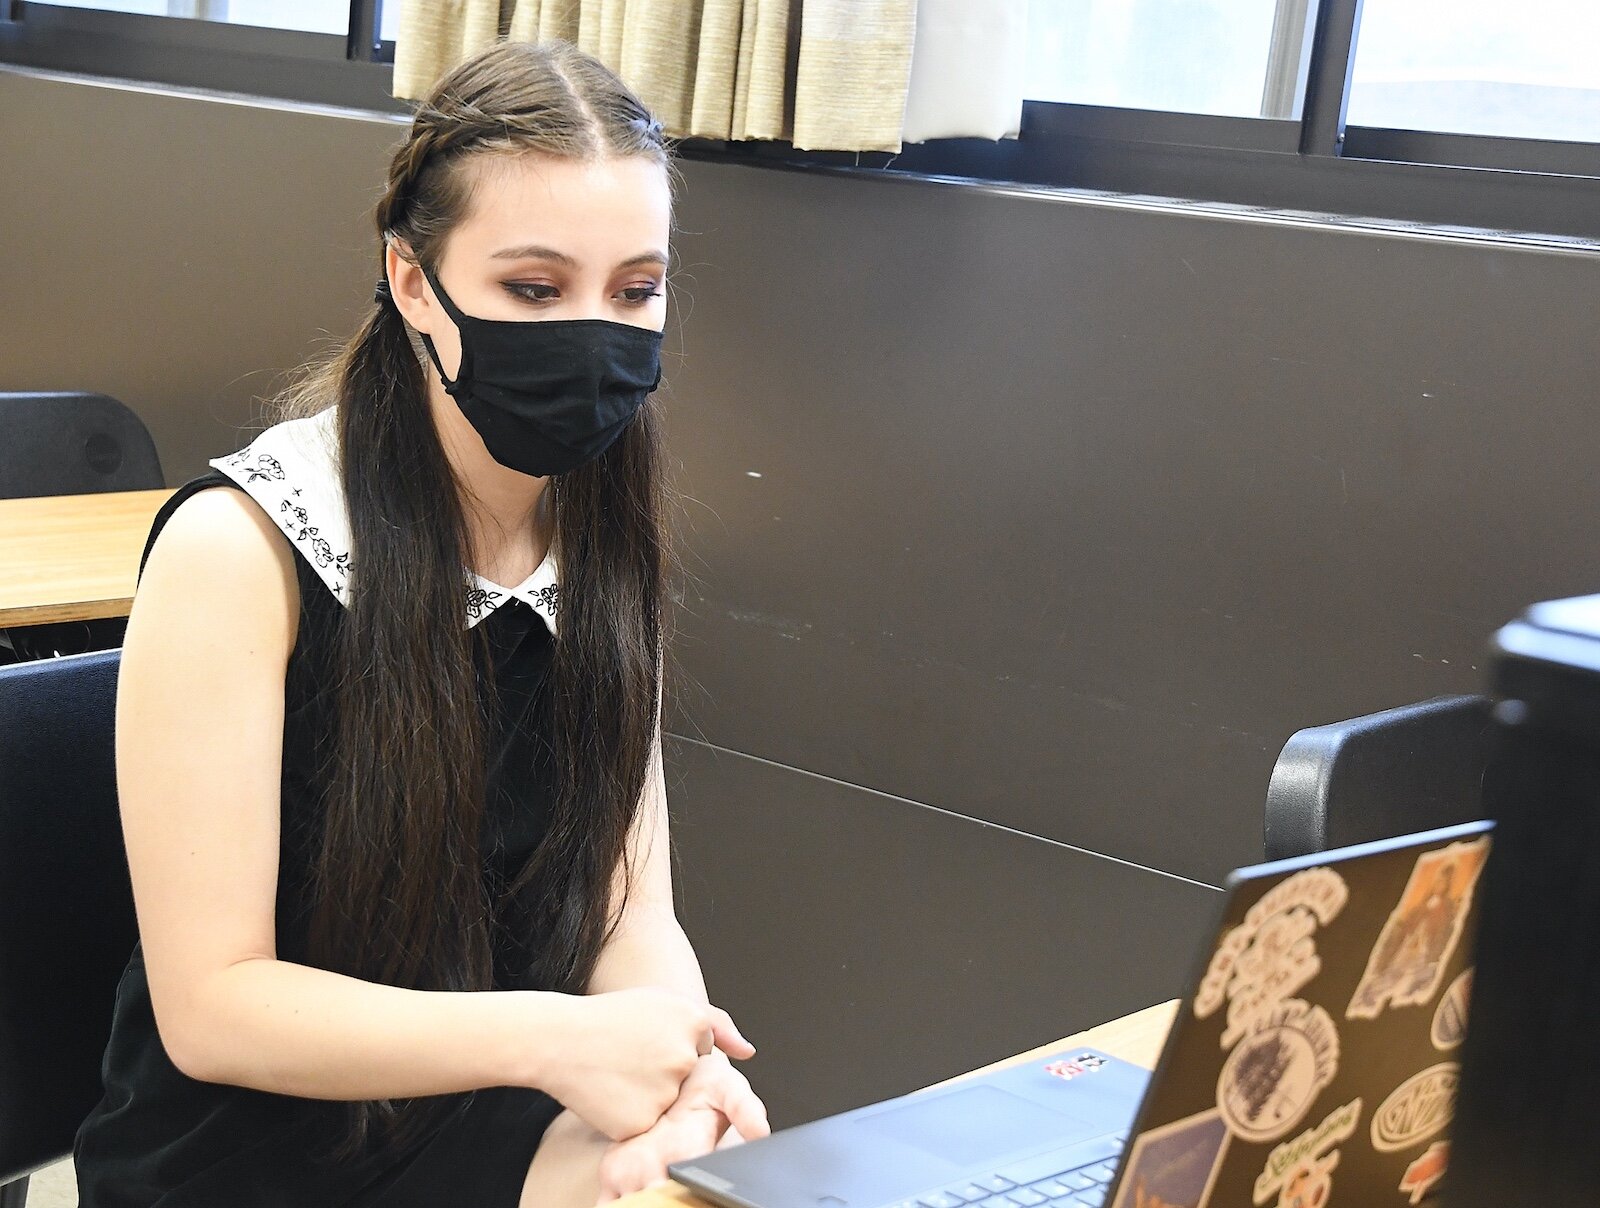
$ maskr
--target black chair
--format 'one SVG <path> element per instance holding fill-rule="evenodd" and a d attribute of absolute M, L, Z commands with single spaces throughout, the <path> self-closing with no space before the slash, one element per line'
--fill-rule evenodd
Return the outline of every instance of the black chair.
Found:
<path fill-rule="evenodd" d="M 1478 695 L 1438 698 L 1345 721 L 1301 730 L 1288 740 L 1275 765 L 1268 789 L 1265 817 L 1266 859 L 1275 860 L 1476 820 L 1482 816 L 1482 787 L 1492 736 L 1491 701 Z"/>
<path fill-rule="evenodd" d="M 104 394 L 82 392 L 0 393 L 0 431 L 6 435 L 0 446 L 0 499 L 161 488 L 165 481 L 153 441 L 142 420 L 124 404 Z"/>
<path fill-rule="evenodd" d="M 122 402 L 102 394 L 84 392 L 0 393 L 0 499 L 162 488 L 165 482 L 153 440 L 140 418 Z M 120 645 L 126 622 L 122 617 L 0 629 L 0 664 Z"/>
<path fill-rule="evenodd" d="M 0 1208 L 23 1208 L 30 1174 L 69 1155 L 77 1128 L 103 1093 L 100 1072 L 118 983 L 138 937 L 115 788 L 114 743 L 115 700 L 121 650 L 105 650 L 0 667 Z"/>

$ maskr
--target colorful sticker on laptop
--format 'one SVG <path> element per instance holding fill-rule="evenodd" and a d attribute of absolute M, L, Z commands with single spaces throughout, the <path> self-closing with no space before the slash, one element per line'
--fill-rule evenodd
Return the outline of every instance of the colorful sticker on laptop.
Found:
<path fill-rule="evenodd" d="M 1351 1137 L 1357 1129 L 1363 1108 L 1363 1102 L 1359 1097 L 1330 1113 L 1321 1123 L 1273 1149 L 1254 1185 L 1253 1196 L 1255 1205 L 1265 1205 L 1277 1191 L 1279 1206 L 1295 1205 L 1299 1208 L 1316 1208 L 1325 1203 L 1331 1186 L 1331 1172 L 1337 1164 L 1339 1153 L 1336 1147 Z"/>
<path fill-rule="evenodd" d="M 1330 1198 L 1332 1189 L 1332 1171 L 1339 1163 L 1340 1151 L 1335 1150 L 1325 1155 L 1305 1159 L 1295 1165 L 1286 1177 L 1277 1202 L 1277 1208 L 1323 1208 Z"/>
<path fill-rule="evenodd" d="M 1423 1197 L 1430 1193 L 1447 1172 L 1450 1149 L 1450 1141 L 1440 1141 L 1434 1143 L 1419 1157 L 1409 1165 L 1399 1185 L 1399 1192 L 1410 1194 L 1410 1205 L 1417 1205 Z"/>
<path fill-rule="evenodd" d="M 1314 938 L 1315 932 L 1338 915 L 1348 899 L 1348 889 L 1340 874 L 1329 868 L 1311 868 L 1295 874 L 1274 887 L 1249 909 L 1242 923 L 1228 931 L 1214 953 L 1193 1003 L 1196 1018 L 1207 1019 L 1227 1001 L 1227 1023 L 1220 1040 L 1223 1049 L 1233 1045 L 1281 1002 L 1302 989 L 1322 969 Z"/>
<path fill-rule="evenodd" d="M 1218 1105 L 1232 1134 L 1256 1143 L 1279 1140 L 1301 1122 L 1317 1095 L 1330 1083 L 1337 1070 L 1340 1048 L 1335 1024 L 1323 1007 L 1292 998 L 1278 1005 L 1230 1054 L 1221 1071 L 1217 1087 Z"/>
<path fill-rule="evenodd" d="M 1435 1047 L 1441 1050 L 1449 1050 L 1457 1047 L 1463 1042 L 1466 1033 L 1468 1008 L 1472 981 L 1472 970 L 1468 969 L 1457 976 L 1442 996 L 1431 1025 L 1430 1036 Z"/>
<path fill-rule="evenodd" d="M 1045 1072 L 1064 1081 L 1069 1081 L 1085 1074 L 1096 1072 L 1106 1064 L 1105 1058 L 1092 1053 L 1084 1052 L 1069 1058 L 1050 1062 L 1043 1067 Z"/>
<path fill-rule="evenodd" d="M 1206 1208 L 1229 1143 L 1229 1131 L 1216 1110 L 1209 1110 L 1138 1135 L 1129 1149 L 1113 1208 Z"/>
<path fill-rule="evenodd" d="M 1457 1062 L 1444 1062 L 1431 1067 L 1411 1077 L 1395 1089 L 1374 1112 L 1371 1122 L 1371 1138 L 1374 1148 L 1382 1152 L 1395 1152 L 1406 1149 L 1442 1130 L 1451 1121 L 1460 1067 Z"/>
<path fill-rule="evenodd" d="M 1396 1007 L 1426 1004 L 1437 992 L 1449 960 L 1461 936 L 1476 884 L 1488 855 L 1488 835 L 1475 840 L 1457 843 L 1419 856 L 1398 905 L 1392 911 L 1369 958 L 1366 970 L 1346 1011 L 1346 1018 L 1376 1018 L 1387 1005 Z"/>

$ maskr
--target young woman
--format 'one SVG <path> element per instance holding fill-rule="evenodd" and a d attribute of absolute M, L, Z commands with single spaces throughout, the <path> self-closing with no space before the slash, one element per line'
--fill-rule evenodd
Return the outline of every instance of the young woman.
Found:
<path fill-rule="evenodd" d="M 460 66 L 420 106 L 376 211 L 384 265 L 370 314 L 340 355 L 287 398 L 284 417 L 172 495 L 153 523 L 123 648 L 117 722 L 117 781 L 141 939 L 119 987 L 101 1102 L 80 1129 L 74 1151 L 82 1208 L 591 1205 L 660 1177 L 667 1162 L 768 1130 L 763 1106 L 728 1060 L 754 1053 L 725 1013 L 709 1005 L 695 955 L 673 913 L 660 739 L 665 549 L 657 417 L 648 396 L 657 384 L 671 213 L 671 168 L 659 125 L 606 67 L 568 46 L 502 43 Z"/>

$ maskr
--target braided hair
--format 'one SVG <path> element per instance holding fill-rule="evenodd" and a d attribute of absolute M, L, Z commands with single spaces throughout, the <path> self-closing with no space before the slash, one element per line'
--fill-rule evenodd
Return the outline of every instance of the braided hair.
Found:
<path fill-rule="evenodd" d="M 483 629 L 462 624 L 469 540 L 461 494 L 432 421 L 420 343 L 388 296 L 380 243 L 380 283 L 365 321 L 337 355 L 279 403 L 285 416 L 337 406 L 341 477 L 352 533 L 351 590 L 335 653 L 336 728 L 326 754 L 324 821 L 310 887 L 306 945 L 308 962 L 366 980 L 418 989 L 465 991 L 511 988 L 583 992 L 622 906 L 608 899 L 653 754 L 663 671 L 664 583 L 669 564 L 658 418 L 650 401 L 604 454 L 548 484 L 563 602 L 549 676 L 550 728 L 558 783 L 547 834 L 524 867 L 501 883 L 478 848 L 485 805 L 487 700 L 480 700 L 474 665 L 485 656 Z M 607 67 L 568 44 L 501 42 L 467 60 L 438 82 L 416 111 L 408 136 L 395 152 L 374 217 L 380 239 L 432 270 L 471 203 L 473 164 L 485 157 L 532 152 L 561 157 L 644 156 L 673 172 L 661 125 Z M 347 1102 L 331 1161 L 412 1143 L 464 1096 Z M 516 936 L 520 968 L 511 987 L 495 986 L 492 929 Z"/>

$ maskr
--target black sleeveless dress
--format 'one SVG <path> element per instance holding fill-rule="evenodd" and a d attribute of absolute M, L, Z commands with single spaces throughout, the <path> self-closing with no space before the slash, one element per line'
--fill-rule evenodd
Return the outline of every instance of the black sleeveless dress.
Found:
<path fill-rule="evenodd" d="M 450 1096 L 443 1122 L 409 1152 L 331 1166 L 308 1155 L 329 1148 L 342 1104 L 190 1079 L 172 1064 L 157 1033 L 141 947 L 136 947 L 117 990 L 112 1029 L 102 1068 L 104 1095 L 77 1132 L 73 1151 L 81 1208 L 416 1208 L 460 1204 L 480 1208 L 516 1208 L 532 1155 L 561 1105 L 541 1091 L 499 1086 Z M 482 837 L 486 878 L 510 878 L 545 834 L 554 780 L 548 725 L 546 680 L 553 640 L 546 620 L 524 597 L 506 596 L 475 623 L 487 626 L 493 669 L 478 663 L 479 683 L 492 672 L 499 706 L 489 736 L 488 798 Z M 276 923 L 279 959 L 305 963 L 306 890 L 320 815 L 317 768 L 320 745 L 333 730 L 328 683 L 335 635 L 345 613 L 309 543 L 294 542 L 301 604 L 298 633 L 287 668 L 281 802 L 282 816 Z M 495 931 L 497 987 L 537 989 L 516 977 L 537 939 Z M 159 509 L 139 569 L 164 523 L 187 496 L 217 485 L 245 489 L 234 479 L 216 470 L 186 483 Z"/>

